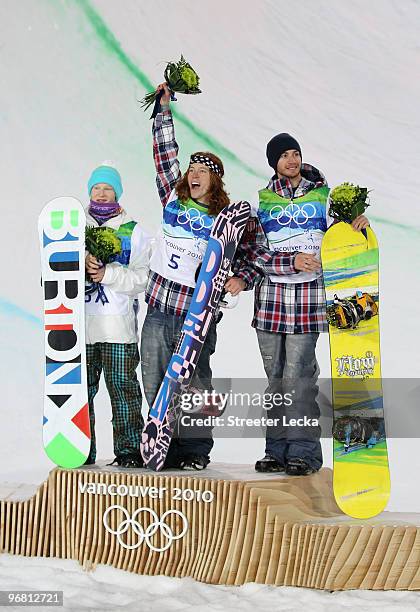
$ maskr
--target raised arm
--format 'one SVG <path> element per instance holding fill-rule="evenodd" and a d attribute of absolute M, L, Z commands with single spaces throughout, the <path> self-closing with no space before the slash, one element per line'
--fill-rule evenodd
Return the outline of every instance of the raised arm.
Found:
<path fill-rule="evenodd" d="M 153 153 L 156 170 L 156 182 L 160 199 L 163 206 L 166 206 L 177 181 L 180 177 L 180 167 L 178 159 L 178 145 L 175 139 L 175 133 L 172 114 L 170 108 L 170 92 L 165 82 L 157 87 L 157 91 L 162 91 L 164 92 L 160 101 L 161 107 L 153 122 Z"/>

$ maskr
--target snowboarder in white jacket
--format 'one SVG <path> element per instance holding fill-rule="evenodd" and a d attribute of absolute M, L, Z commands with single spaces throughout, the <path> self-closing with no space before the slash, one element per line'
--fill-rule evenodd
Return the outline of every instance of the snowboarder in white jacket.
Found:
<path fill-rule="evenodd" d="M 133 220 L 119 204 L 123 189 L 119 172 L 112 166 L 105 163 L 92 172 L 88 184 L 90 203 L 86 212 L 87 226 L 102 226 L 114 229 L 121 242 L 122 252 L 105 266 L 90 253 L 86 254 L 86 271 L 92 281 L 98 284 L 98 290 L 85 296 L 88 393 L 91 430 L 91 448 L 86 464 L 96 463 L 95 417 L 93 400 L 98 390 L 102 370 L 111 403 L 115 463 L 123 467 L 141 467 L 143 463 L 140 453 L 140 438 L 144 423 L 141 412 L 142 396 L 136 372 L 139 360 L 137 319 L 138 303 L 138 294 L 144 291 L 148 279 L 151 239 L 140 224 Z"/>

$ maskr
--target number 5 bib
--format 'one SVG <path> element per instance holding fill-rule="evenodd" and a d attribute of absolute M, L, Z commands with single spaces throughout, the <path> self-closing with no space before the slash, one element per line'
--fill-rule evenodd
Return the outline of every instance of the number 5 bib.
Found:
<path fill-rule="evenodd" d="M 174 191 L 163 212 L 163 219 L 161 229 L 157 238 L 150 264 L 151 270 L 172 281 L 192 287 L 196 285 L 195 277 L 196 271 L 204 256 L 215 217 L 208 215 L 207 208 L 190 199 L 184 202 L 178 200 Z"/>

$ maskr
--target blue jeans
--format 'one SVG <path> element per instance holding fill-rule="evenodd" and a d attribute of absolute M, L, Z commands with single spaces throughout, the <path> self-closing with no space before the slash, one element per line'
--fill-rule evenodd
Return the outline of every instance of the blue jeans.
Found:
<path fill-rule="evenodd" d="M 141 337 L 141 360 L 142 376 L 145 396 L 150 408 L 152 406 L 165 374 L 167 367 L 178 342 L 185 317 L 162 313 L 157 309 L 149 306 L 142 330 Z M 179 420 L 175 434 L 171 442 L 165 465 L 167 467 L 176 466 L 180 459 L 197 455 L 208 457 L 214 443 L 210 427 L 194 426 L 184 427 Z M 212 375 L 210 364 L 210 357 L 215 351 L 217 336 L 215 320 L 210 326 L 207 336 L 200 354 L 193 379 L 191 383 L 195 388 L 212 391 L 211 383 Z M 195 420 L 191 416 L 190 424 Z"/>
<path fill-rule="evenodd" d="M 316 399 L 318 391 L 316 383 L 319 373 L 319 367 L 314 353 L 319 333 L 291 334 L 266 332 L 257 329 L 257 338 L 269 385 L 265 392 L 271 394 L 277 393 L 289 394 L 292 399 L 289 406 L 285 400 L 283 406 L 274 405 L 267 413 L 267 418 L 280 420 L 275 426 L 267 427 L 266 436 L 266 453 L 272 456 L 284 465 L 291 459 L 300 458 L 304 460 L 315 469 L 322 467 L 322 452 L 320 442 L 320 427 L 315 425 L 301 425 L 290 426 L 291 419 L 302 419 L 306 416 L 310 423 L 319 418 L 320 412 Z"/>

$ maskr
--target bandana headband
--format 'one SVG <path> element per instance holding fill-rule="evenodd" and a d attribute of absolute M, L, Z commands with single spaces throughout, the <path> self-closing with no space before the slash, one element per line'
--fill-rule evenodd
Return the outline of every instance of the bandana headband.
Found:
<path fill-rule="evenodd" d="M 190 160 L 190 164 L 195 163 L 200 163 L 205 165 L 211 169 L 214 173 L 220 177 L 224 176 L 221 167 L 213 161 L 208 157 L 203 155 L 199 155 L 195 154 L 197 155 L 191 155 Z"/>

